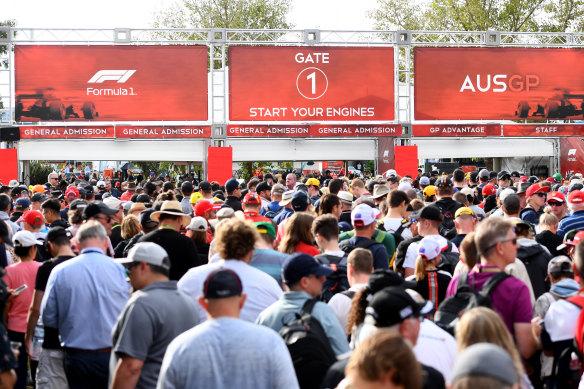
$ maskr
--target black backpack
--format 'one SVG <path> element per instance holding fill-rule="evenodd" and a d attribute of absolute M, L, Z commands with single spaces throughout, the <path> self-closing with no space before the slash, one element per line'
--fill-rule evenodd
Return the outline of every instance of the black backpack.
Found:
<path fill-rule="evenodd" d="M 284 340 L 289 350 L 299 384 L 301 389 L 318 389 L 323 379 L 329 368 L 337 359 L 324 330 L 320 322 L 310 314 L 318 300 L 309 298 L 303 306 L 300 314 L 296 314 L 296 319 L 286 324 L 280 329 L 279 334 Z"/>
<path fill-rule="evenodd" d="M 264 214 L 263 216 L 268 218 L 270 219 L 274 219 L 274 217 L 275 217 L 283 211 L 284 207 L 281 207 L 277 212 L 271 211 L 267 204 L 263 209 L 264 209 Z"/>
<path fill-rule="evenodd" d="M 323 284 L 321 295 L 319 297 L 319 301 L 327 302 L 337 293 L 343 292 L 349 289 L 350 287 L 347 276 L 347 254 L 341 257 L 324 254 L 314 257 L 325 266 L 332 268 L 335 272 L 328 276 Z"/>
<path fill-rule="evenodd" d="M 460 254 L 453 251 L 453 244 L 448 240 L 448 246 L 446 250 L 441 253 L 441 257 L 440 262 L 437 266 L 438 270 L 442 270 L 447 272 L 453 275 L 456 267 L 460 259 Z"/>
<path fill-rule="evenodd" d="M 383 244 L 373 239 L 366 239 L 360 240 L 355 244 L 351 243 L 349 238 L 341 242 L 339 246 L 340 247 L 342 251 L 348 254 L 354 250 L 355 248 L 359 248 L 370 249 L 373 245 L 378 244 Z"/>
<path fill-rule="evenodd" d="M 461 315 L 465 312 L 476 307 L 483 307 L 492 308 L 492 303 L 490 293 L 504 280 L 510 276 L 505 273 L 499 272 L 488 279 L 481 290 L 477 291 L 468 281 L 468 273 L 461 273 L 458 279 L 456 294 L 444 300 L 439 306 L 435 314 L 434 319 L 435 323 L 442 328 L 452 334 L 454 334 L 454 329 Z"/>

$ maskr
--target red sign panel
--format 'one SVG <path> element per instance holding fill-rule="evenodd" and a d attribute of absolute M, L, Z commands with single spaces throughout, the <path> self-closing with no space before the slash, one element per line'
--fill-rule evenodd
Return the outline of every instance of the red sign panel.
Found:
<path fill-rule="evenodd" d="M 409 175 L 413 177 L 416 177 L 418 173 L 418 145 L 413 145 L 411 146 L 395 146 L 394 150 L 395 154 L 395 169 L 398 175 L 402 176 Z"/>
<path fill-rule="evenodd" d="M 533 125 L 503 125 L 503 136 L 534 136 L 538 137 L 545 136 L 567 136 L 580 135 L 584 134 L 584 125 L 538 124 Z"/>
<path fill-rule="evenodd" d="M 209 182 L 216 181 L 223 184 L 233 176 L 232 171 L 232 157 L 233 151 L 231 147 L 208 147 L 208 170 L 207 179 Z"/>
<path fill-rule="evenodd" d="M 361 121 L 394 120 L 394 59 L 393 48 L 333 47 L 229 47 L 229 55 L 230 121 L 336 121 L 357 120 Z"/>
<path fill-rule="evenodd" d="M 447 124 L 437 124 L 435 125 L 413 125 L 412 132 L 413 130 L 413 136 L 422 137 L 443 137 L 447 136 L 460 137 L 492 136 L 501 136 L 501 126 L 497 124 L 465 124 L 461 125 Z"/>
<path fill-rule="evenodd" d="M 102 121 L 143 120 L 203 121 L 208 119 L 207 74 L 207 48 L 202 46 L 16 46 L 15 55 L 16 121 L 29 121 L 98 120 Z"/>
<path fill-rule="evenodd" d="M 76 127 L 56 126 L 20 126 L 20 135 L 21 139 L 63 139 L 86 138 L 114 138 L 114 126 L 80 126 Z"/>
<path fill-rule="evenodd" d="M 567 174 L 582 173 L 584 168 L 584 142 L 580 136 L 576 137 L 564 137 L 560 138 L 560 158 L 561 174 L 565 177 Z"/>
<path fill-rule="evenodd" d="M 0 149 L 0 182 L 4 184 L 4 185 L 8 185 L 9 181 L 14 179 L 18 179 L 18 166 L 17 149 Z"/>
<path fill-rule="evenodd" d="M 196 138 L 211 137 L 211 126 L 116 126 L 115 133 L 116 138 L 134 138 L 138 139 L 159 138 Z"/>
<path fill-rule="evenodd" d="M 234 137 L 358 137 L 399 136 L 403 133 L 400 125 L 365 125 L 363 126 L 355 125 L 261 125 L 227 125 L 227 135 Z"/>
<path fill-rule="evenodd" d="M 581 118 L 583 114 L 584 92 L 584 76 L 575 70 L 584 67 L 584 51 L 579 49 L 498 48 L 414 48 L 415 76 L 415 120 L 492 120 L 515 119 L 540 120 L 544 118 Z"/>

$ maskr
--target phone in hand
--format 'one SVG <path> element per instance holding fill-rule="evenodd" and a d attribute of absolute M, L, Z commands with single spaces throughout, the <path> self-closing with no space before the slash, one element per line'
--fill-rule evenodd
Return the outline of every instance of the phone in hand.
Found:
<path fill-rule="evenodd" d="M 23 284 L 23 285 L 15 289 L 12 293 L 15 294 L 19 294 L 23 291 L 27 289 L 27 285 L 25 284 Z"/>

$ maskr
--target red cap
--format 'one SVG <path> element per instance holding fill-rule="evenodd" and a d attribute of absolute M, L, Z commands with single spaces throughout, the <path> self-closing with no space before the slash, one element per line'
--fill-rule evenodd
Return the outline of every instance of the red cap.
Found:
<path fill-rule="evenodd" d="M 245 195 L 243 203 L 246 204 L 254 204 L 258 205 L 261 204 L 261 200 L 257 193 L 253 192 L 250 192 Z"/>
<path fill-rule="evenodd" d="M 79 191 L 76 187 L 69 187 L 65 192 L 65 196 L 68 197 L 73 197 L 77 198 L 80 196 Z"/>
<path fill-rule="evenodd" d="M 565 203 L 565 197 L 562 193 L 557 191 L 554 191 L 550 193 L 547 198 L 547 202 L 549 203 L 549 201 L 556 201 L 560 202 Z"/>
<path fill-rule="evenodd" d="M 577 246 L 580 241 L 584 239 L 584 231 L 579 231 L 574 237 L 572 244 L 575 246 Z"/>
<path fill-rule="evenodd" d="M 584 203 L 584 192 L 583 192 L 579 190 L 573 190 L 568 196 L 568 202 L 572 204 L 579 204 Z"/>
<path fill-rule="evenodd" d="M 219 204 L 216 205 L 206 200 L 199 200 L 196 204 L 194 208 L 195 216 L 201 216 L 207 212 L 214 210 L 220 209 L 221 205 Z"/>
<path fill-rule="evenodd" d="M 490 184 L 488 184 L 482 188 L 482 195 L 484 196 L 488 196 L 496 193 L 496 189 L 494 185 Z"/>
<path fill-rule="evenodd" d="M 554 178 L 553 177 L 549 177 L 545 180 L 552 183 L 555 183 L 556 182 Z"/>
<path fill-rule="evenodd" d="M 520 182 L 528 182 L 528 178 L 525 176 L 521 176 L 519 179 Z"/>
<path fill-rule="evenodd" d="M 530 186 L 529 187 L 526 191 L 526 197 L 529 197 L 537 193 L 547 193 L 550 189 L 550 187 L 542 184 L 541 183 L 537 183 Z"/>
<path fill-rule="evenodd" d="M 17 221 L 21 222 L 21 221 L 32 225 L 39 226 L 43 225 L 44 224 L 43 220 L 43 216 L 41 212 L 37 210 L 30 210 L 26 212 L 22 215 L 22 217 Z"/>

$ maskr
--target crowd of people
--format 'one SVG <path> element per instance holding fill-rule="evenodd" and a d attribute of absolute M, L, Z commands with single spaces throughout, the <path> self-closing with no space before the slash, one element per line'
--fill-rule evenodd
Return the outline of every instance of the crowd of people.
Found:
<path fill-rule="evenodd" d="M 514 172 L 482 170 L 466 173 L 459 169 L 447 175 L 419 170 L 417 176 L 400 176 L 394 169 L 371 178 L 315 173 L 259 174 L 246 181 L 232 178 L 223 183 L 196 180 L 192 175 L 117 180 L 49 174 L 47 183 L 27 186 L 14 180 L 0 187 L 0 306 L 5 310 L 0 326 L 0 388 L 190 388 L 464 388 L 581 388 L 584 314 L 584 181 L 582 175 L 537 177 Z"/>

